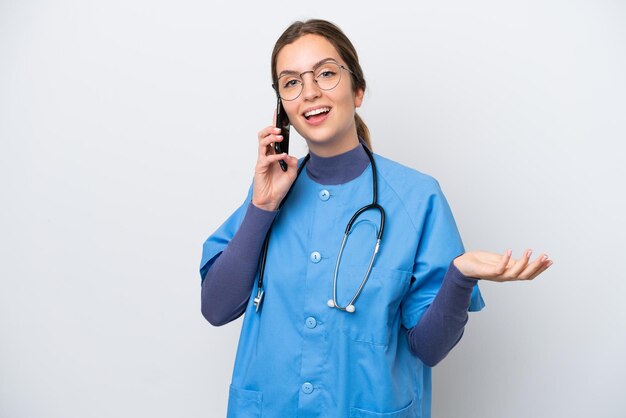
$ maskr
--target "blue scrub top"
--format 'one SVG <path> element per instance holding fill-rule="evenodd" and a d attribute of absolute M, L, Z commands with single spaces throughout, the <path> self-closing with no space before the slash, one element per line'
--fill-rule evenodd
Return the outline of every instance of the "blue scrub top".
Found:
<path fill-rule="evenodd" d="M 327 307 L 327 301 L 332 298 L 334 268 L 347 222 L 358 209 L 372 201 L 372 175 L 370 166 L 358 177 L 342 185 L 320 185 L 304 174 L 299 177 L 273 225 L 264 280 L 265 297 L 258 314 L 252 302 L 257 290 L 256 279 L 244 317 L 230 390 L 227 417 L 245 418 L 252 417 L 274 418 L 297 417 L 405 418 L 430 417 L 431 399 L 431 370 L 409 351 L 407 330 L 416 325 L 437 294 L 451 260 L 465 251 L 450 209 L 436 179 L 375 154 L 378 172 L 378 202 L 386 211 L 386 223 L 382 243 L 369 279 L 355 305 L 357 312 L 349 313 Z M 347 241 L 338 275 L 338 303 L 344 307 L 354 295 L 366 272 L 375 244 L 380 221 L 378 211 L 368 211 L 360 217 Z M 249 192 L 248 198 L 204 244 L 200 271 L 203 278 L 213 261 L 224 249 L 241 224 L 251 197 Z M 470 311 L 481 310 L 484 304 L 477 285 L 471 297 Z"/>

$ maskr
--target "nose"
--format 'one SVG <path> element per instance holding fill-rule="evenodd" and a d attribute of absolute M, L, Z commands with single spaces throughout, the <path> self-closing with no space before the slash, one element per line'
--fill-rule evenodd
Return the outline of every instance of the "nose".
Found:
<path fill-rule="evenodd" d="M 309 73 L 311 77 L 304 78 L 304 74 L 302 75 L 303 79 L 303 92 L 302 90 L 303 99 L 308 100 L 313 100 L 321 95 L 321 90 L 318 85 L 313 74 Z"/>

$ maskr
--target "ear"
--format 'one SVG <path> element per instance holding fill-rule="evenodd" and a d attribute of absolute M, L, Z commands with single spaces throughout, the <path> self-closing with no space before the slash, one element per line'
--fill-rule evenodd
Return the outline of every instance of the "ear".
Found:
<path fill-rule="evenodd" d="M 357 89 L 354 95 L 354 102 L 355 108 L 359 108 L 361 105 L 363 101 L 364 95 L 364 89 L 360 88 L 358 89 Z"/>

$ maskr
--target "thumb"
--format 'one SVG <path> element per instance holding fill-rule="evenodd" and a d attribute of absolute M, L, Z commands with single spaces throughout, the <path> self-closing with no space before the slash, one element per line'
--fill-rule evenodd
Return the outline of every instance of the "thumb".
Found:
<path fill-rule="evenodd" d="M 298 161 L 299 160 L 295 157 L 291 156 L 288 155 L 285 159 L 286 163 L 288 164 L 289 168 L 292 168 L 297 169 Z"/>

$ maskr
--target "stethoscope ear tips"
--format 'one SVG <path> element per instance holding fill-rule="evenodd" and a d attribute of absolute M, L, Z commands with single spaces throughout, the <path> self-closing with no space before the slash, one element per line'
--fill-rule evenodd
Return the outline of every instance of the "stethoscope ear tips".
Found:
<path fill-rule="evenodd" d="M 331 308 L 335 308 L 336 306 L 333 300 L 334 299 L 329 299 L 327 303 L 327 305 Z"/>
<path fill-rule="evenodd" d="M 354 313 L 355 311 L 355 306 L 351 304 L 346 307 L 346 311 L 350 313 Z"/>
<path fill-rule="evenodd" d="M 254 299 L 253 302 L 255 307 L 255 311 L 258 312 L 263 298 L 264 292 L 260 290 L 257 295 Z"/>

